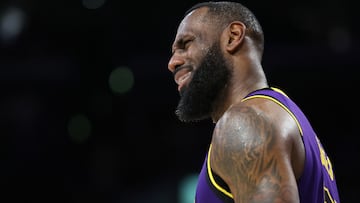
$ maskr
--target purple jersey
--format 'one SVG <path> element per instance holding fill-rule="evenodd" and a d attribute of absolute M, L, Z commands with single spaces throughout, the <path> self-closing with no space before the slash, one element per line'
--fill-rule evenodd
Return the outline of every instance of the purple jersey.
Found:
<path fill-rule="evenodd" d="M 271 100 L 278 104 L 288 112 L 295 120 L 299 128 L 303 140 L 305 152 L 305 160 L 303 173 L 297 184 L 299 192 L 300 202 L 305 203 L 340 203 L 335 177 L 330 160 L 306 117 L 297 105 L 284 93 L 280 90 L 275 88 L 267 88 L 252 92 L 243 99 L 246 100 L 256 98 L 263 98 Z M 234 203 L 233 197 L 229 189 L 223 180 L 213 172 L 212 172 L 209 160 L 210 153 L 208 153 L 205 159 L 203 166 L 199 175 L 195 198 L 195 203 Z"/>

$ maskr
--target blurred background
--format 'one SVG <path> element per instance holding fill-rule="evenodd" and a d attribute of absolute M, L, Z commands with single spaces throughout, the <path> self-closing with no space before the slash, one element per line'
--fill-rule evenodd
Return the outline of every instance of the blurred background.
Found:
<path fill-rule="evenodd" d="M 192 124 L 185 124 L 178 121 L 174 114 L 178 99 L 175 83 L 167 67 L 172 41 L 184 11 L 198 1 L 139 2 L 108 0 L 0 0 L 0 98 L 1 202 L 42 202 L 151 203 L 193 203 L 194 188 L 210 139 L 213 126 L 210 120 Z M 266 43 L 263 64 L 271 84 L 280 87 L 293 98 L 308 116 L 333 162 L 342 202 L 355 202 L 359 175 L 359 147 L 355 131 L 359 113 L 357 98 L 359 70 L 359 24 L 358 7 L 350 0 L 277 1 L 243 0 L 244 4 L 254 11 L 264 28 Z"/>

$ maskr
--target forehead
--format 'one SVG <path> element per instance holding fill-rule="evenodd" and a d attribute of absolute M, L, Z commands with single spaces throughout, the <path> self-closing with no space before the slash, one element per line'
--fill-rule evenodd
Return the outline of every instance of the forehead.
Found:
<path fill-rule="evenodd" d="M 180 35 L 191 32 L 198 32 L 203 30 L 207 30 L 208 27 L 209 29 L 209 19 L 206 18 L 206 15 L 208 8 L 204 7 L 203 8 L 199 8 L 190 12 L 190 13 L 185 16 L 179 25 L 177 32 Z"/>

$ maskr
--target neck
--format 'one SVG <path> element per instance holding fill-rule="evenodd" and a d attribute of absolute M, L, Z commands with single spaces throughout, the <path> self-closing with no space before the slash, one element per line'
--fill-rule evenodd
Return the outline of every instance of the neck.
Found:
<path fill-rule="evenodd" d="M 223 92 L 219 95 L 218 99 L 214 102 L 213 107 L 214 110 L 211 116 L 214 123 L 216 123 L 230 107 L 236 104 L 241 103 L 242 99 L 252 92 L 256 90 L 264 88 L 269 87 L 267 81 L 263 72 L 261 70 L 260 74 L 258 73 L 251 77 L 247 77 L 248 79 L 236 77 L 234 74 L 233 78 L 228 85 L 224 88 Z"/>

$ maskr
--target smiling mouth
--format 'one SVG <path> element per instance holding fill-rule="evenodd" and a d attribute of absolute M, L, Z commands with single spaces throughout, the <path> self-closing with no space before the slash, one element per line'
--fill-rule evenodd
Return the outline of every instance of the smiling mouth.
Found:
<path fill-rule="evenodd" d="M 182 75 L 178 78 L 177 77 L 176 82 L 178 85 L 178 91 L 180 91 L 182 87 L 186 85 L 187 84 L 192 72 L 190 72 L 192 71 L 188 72 Z"/>

